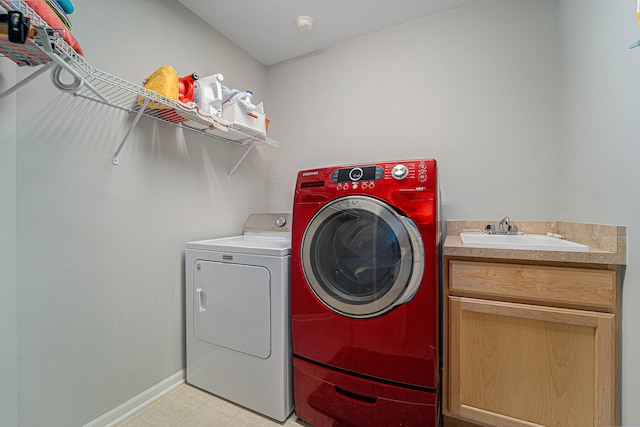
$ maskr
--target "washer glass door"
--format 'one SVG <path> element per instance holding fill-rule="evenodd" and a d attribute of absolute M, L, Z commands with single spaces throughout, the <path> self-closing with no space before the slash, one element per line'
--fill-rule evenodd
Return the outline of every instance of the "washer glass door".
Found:
<path fill-rule="evenodd" d="M 365 196 L 348 196 L 334 201 L 323 207 L 310 221 L 304 233 L 301 250 L 302 266 L 307 282 L 320 301 L 332 310 L 350 317 L 372 317 L 382 314 L 411 299 L 419 287 L 424 268 L 424 250 L 421 237 L 414 223 L 380 200 Z"/>

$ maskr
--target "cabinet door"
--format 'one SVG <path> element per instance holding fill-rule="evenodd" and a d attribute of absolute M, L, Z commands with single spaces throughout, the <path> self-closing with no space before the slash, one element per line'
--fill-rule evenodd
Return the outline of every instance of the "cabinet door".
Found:
<path fill-rule="evenodd" d="M 615 405 L 615 314 L 454 297 L 449 297 L 449 405 L 451 414 L 481 423 L 496 426 L 610 426 L 616 424 Z"/>

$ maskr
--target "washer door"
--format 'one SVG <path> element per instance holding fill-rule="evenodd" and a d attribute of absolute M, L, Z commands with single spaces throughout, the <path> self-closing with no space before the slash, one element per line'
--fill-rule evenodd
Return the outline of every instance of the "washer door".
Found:
<path fill-rule="evenodd" d="M 380 315 L 411 299 L 418 289 L 424 270 L 424 247 L 416 226 L 411 220 L 399 214 L 387 204 L 371 197 L 361 196 L 348 196 L 334 201 L 326 205 L 311 219 L 304 233 L 301 248 L 302 267 L 308 284 L 321 302 L 331 309 L 346 316 L 362 318 Z"/>

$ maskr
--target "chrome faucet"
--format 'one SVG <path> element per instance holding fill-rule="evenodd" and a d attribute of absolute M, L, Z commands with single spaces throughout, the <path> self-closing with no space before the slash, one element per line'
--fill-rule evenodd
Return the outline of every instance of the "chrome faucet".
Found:
<path fill-rule="evenodd" d="M 503 234 L 512 235 L 518 233 L 518 228 L 515 224 L 511 224 L 509 216 L 505 216 L 499 223 L 498 229 L 496 230 L 494 224 L 489 224 L 484 228 L 488 234 L 498 234 L 505 235 Z"/>
<path fill-rule="evenodd" d="M 510 220 L 508 216 L 505 216 L 500 222 L 498 232 L 503 233 L 503 234 L 506 233 L 505 226 L 506 225 L 508 230 L 508 227 L 511 225 Z"/>

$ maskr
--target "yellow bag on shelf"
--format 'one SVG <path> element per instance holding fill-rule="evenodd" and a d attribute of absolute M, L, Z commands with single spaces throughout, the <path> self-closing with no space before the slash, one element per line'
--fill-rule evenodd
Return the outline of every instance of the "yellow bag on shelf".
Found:
<path fill-rule="evenodd" d="M 159 68 L 150 76 L 145 81 L 145 88 L 153 91 L 157 93 L 173 100 L 177 100 L 179 93 L 179 79 L 178 74 L 172 67 L 167 65 Z M 157 109 L 167 109 L 171 107 L 165 105 L 154 101 L 150 101 L 147 107 Z M 138 105 L 142 106 L 144 102 L 145 98 L 139 95 L 138 100 Z"/>

